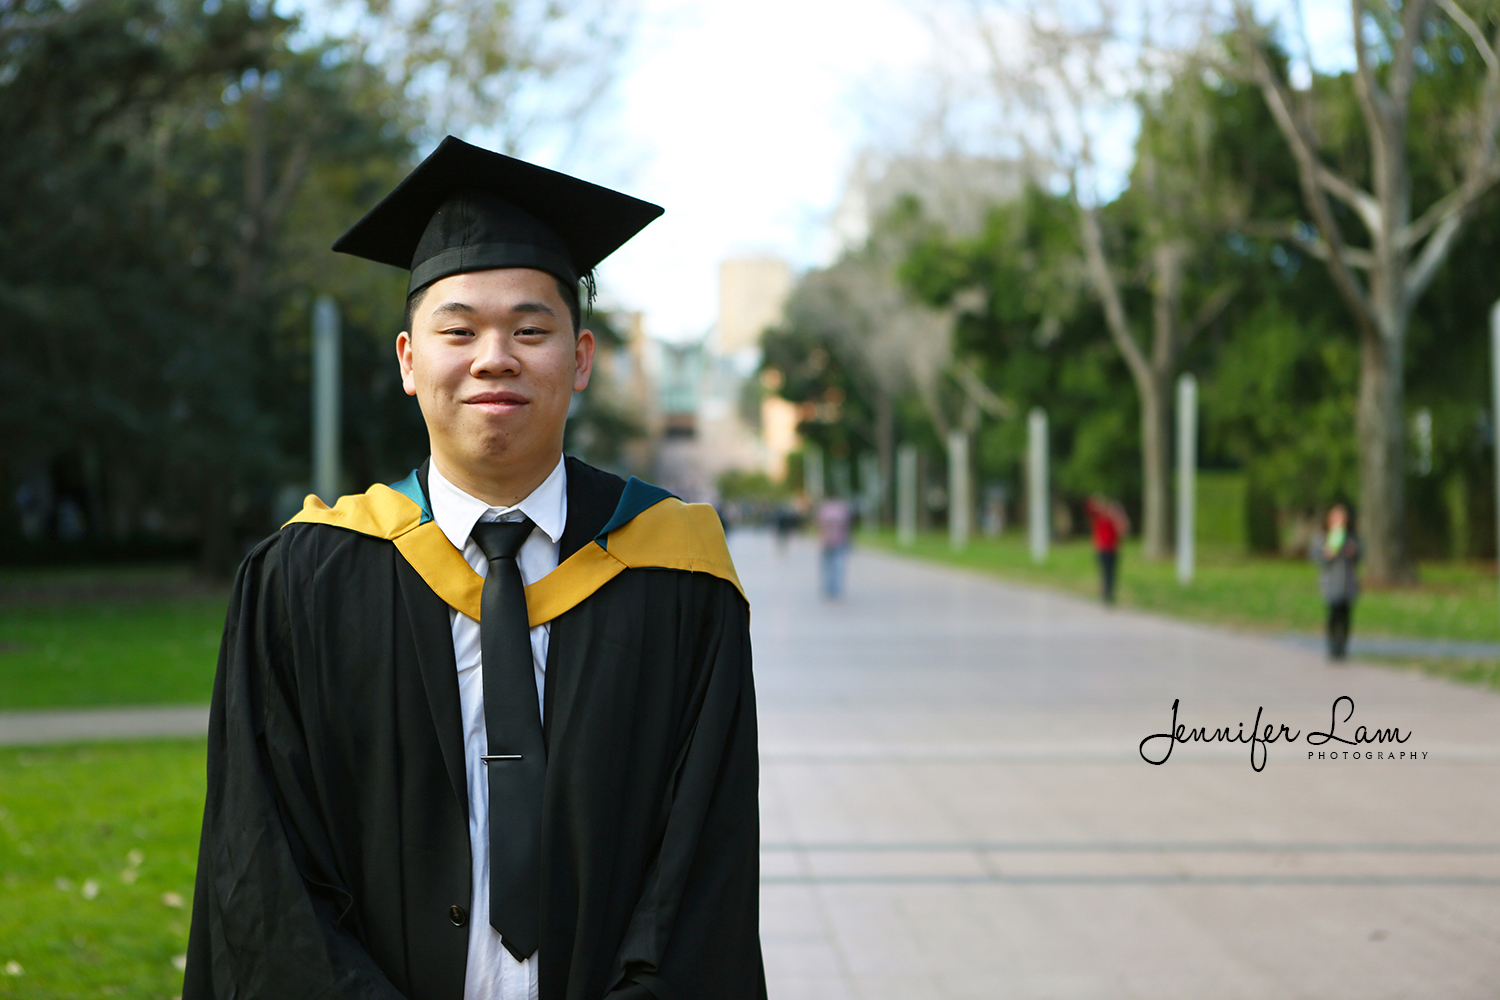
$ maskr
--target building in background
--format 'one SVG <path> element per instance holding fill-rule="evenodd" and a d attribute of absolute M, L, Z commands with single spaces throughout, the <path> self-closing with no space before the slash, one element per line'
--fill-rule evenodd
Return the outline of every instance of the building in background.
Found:
<path fill-rule="evenodd" d="M 727 259 L 720 264 L 718 317 L 715 332 L 715 350 L 721 357 L 744 358 L 751 355 L 758 366 L 761 334 L 766 327 L 780 323 L 784 304 L 794 284 L 794 276 L 788 262 L 777 257 L 764 256 Z"/>
<path fill-rule="evenodd" d="M 925 216 L 943 225 L 952 234 L 964 236 L 978 234 L 991 207 L 1020 198 L 1030 173 L 1022 162 L 952 154 L 940 157 L 908 157 L 882 158 L 868 153 L 857 160 L 830 225 L 836 246 L 841 250 L 856 248 L 865 242 L 878 219 L 892 210 L 903 197 L 914 196 L 920 201 Z"/>
<path fill-rule="evenodd" d="M 785 478 L 786 456 L 797 447 L 795 409 L 788 403 L 763 391 L 758 376 L 761 331 L 781 321 L 784 304 L 795 280 L 788 262 L 771 256 L 728 259 L 720 265 L 719 309 L 716 324 L 701 341 L 675 344 L 654 343 L 656 411 L 661 415 L 653 470 L 660 483 L 687 499 L 717 500 L 715 483 L 725 471 L 764 471 L 774 479 Z"/>

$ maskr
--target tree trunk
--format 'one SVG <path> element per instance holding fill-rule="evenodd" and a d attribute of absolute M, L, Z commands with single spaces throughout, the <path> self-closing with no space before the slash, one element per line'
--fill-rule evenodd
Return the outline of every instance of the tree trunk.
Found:
<path fill-rule="evenodd" d="M 211 475 L 202 494 L 204 501 L 200 523 L 200 547 L 198 555 L 198 574 L 207 579 L 220 580 L 232 577 L 237 561 L 234 549 L 234 531 L 229 509 L 230 495 L 222 480 Z"/>
<path fill-rule="evenodd" d="M 1407 555 L 1405 531 L 1405 462 L 1406 430 L 1404 417 L 1403 356 L 1404 331 L 1388 331 L 1361 337 L 1361 371 L 1356 418 L 1360 471 L 1360 496 L 1362 504 L 1356 528 L 1363 547 L 1365 577 L 1371 583 L 1386 585 L 1414 582 L 1414 574 Z"/>
<path fill-rule="evenodd" d="M 1179 341 L 1178 320 L 1183 272 L 1188 249 L 1177 240 L 1162 240 L 1154 249 L 1152 283 L 1152 348 L 1148 363 L 1143 367 L 1139 390 L 1142 402 L 1143 548 L 1146 559 L 1167 559 L 1173 551 L 1170 529 L 1171 447 L 1172 377 L 1177 368 Z"/>
<path fill-rule="evenodd" d="M 881 526 L 892 526 L 895 522 L 894 507 L 894 451 L 895 447 L 894 402 L 891 393 L 882 388 L 876 388 L 875 434 L 880 482 L 880 501 L 877 514 Z"/>
<path fill-rule="evenodd" d="M 1168 386 L 1169 376 L 1163 376 L 1160 370 L 1153 370 L 1149 379 L 1140 381 L 1138 387 L 1141 403 L 1141 433 L 1143 489 L 1142 533 L 1144 557 L 1152 560 L 1169 558 L 1171 552 L 1168 507 L 1170 492 L 1169 430 L 1170 414 Z"/>

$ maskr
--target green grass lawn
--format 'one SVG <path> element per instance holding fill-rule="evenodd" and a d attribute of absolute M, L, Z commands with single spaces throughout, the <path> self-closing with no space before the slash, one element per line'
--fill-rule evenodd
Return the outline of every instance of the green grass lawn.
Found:
<path fill-rule="evenodd" d="M 1199 551 L 1192 584 L 1178 584 L 1174 561 L 1144 561 L 1138 543 L 1127 543 L 1121 553 L 1116 595 L 1120 605 L 1261 632 L 1320 634 L 1326 612 L 1318 593 L 1316 568 L 1308 561 L 1257 557 L 1215 548 Z M 1470 563 L 1444 562 L 1421 565 L 1418 587 L 1364 591 L 1354 611 L 1354 635 L 1500 642 L 1500 600 L 1493 568 Z M 861 542 L 920 558 L 1093 597 L 1098 595 L 1098 572 L 1091 544 L 1085 539 L 1052 545 L 1044 565 L 1033 565 L 1025 536 L 1014 531 L 997 539 L 975 538 L 963 552 L 952 552 L 945 535 L 921 535 L 910 549 L 897 549 L 893 531 L 860 535 Z M 1385 658 L 1388 662 L 1500 690 L 1500 662 L 1421 658 Z"/>
<path fill-rule="evenodd" d="M 195 740 L 0 750 L 0 996 L 17 1000 L 66 1000 L 97 997 L 166 998 L 181 994 L 180 956 L 185 953 L 204 790 L 204 741 Z"/>
<path fill-rule="evenodd" d="M 195 584 L 185 570 L 168 569 L 120 569 L 23 573 L 12 570 L 0 576 L 0 709 L 208 702 L 227 602 L 227 588 Z"/>

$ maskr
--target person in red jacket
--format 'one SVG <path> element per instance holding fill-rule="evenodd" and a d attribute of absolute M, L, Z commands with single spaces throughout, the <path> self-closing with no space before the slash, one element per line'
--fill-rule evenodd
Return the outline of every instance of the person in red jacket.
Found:
<path fill-rule="evenodd" d="M 1112 604 L 1114 600 L 1114 588 L 1118 562 L 1119 541 L 1129 530 L 1129 520 L 1122 506 L 1118 503 L 1096 494 L 1088 498 L 1085 504 L 1085 511 L 1090 519 L 1093 542 L 1101 572 L 1101 594 L 1104 604 Z"/>

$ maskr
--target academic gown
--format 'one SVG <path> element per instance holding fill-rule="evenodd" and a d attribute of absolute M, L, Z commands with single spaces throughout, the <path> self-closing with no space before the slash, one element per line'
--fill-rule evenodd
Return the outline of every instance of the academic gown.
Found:
<path fill-rule="evenodd" d="M 471 868 L 459 692 L 449 616 L 450 603 L 477 618 L 481 581 L 430 519 L 424 468 L 406 481 L 326 508 L 318 501 L 247 556 L 234 587 L 214 688 L 208 747 L 208 787 L 183 1000 L 314 997 L 460 1000 L 465 977 Z M 711 507 L 685 504 L 634 479 L 630 483 L 568 458 L 568 513 L 557 570 L 526 590 L 530 618 L 552 621 L 543 702 L 547 762 L 542 823 L 539 975 L 541 1000 L 765 998 L 758 932 L 758 766 L 747 608 Z"/>

